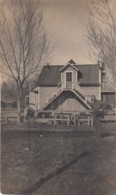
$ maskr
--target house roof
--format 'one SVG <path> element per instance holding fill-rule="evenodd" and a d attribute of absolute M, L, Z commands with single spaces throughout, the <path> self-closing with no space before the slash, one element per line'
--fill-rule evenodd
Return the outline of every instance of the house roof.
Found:
<path fill-rule="evenodd" d="M 95 85 L 99 84 L 99 65 L 97 64 L 88 64 L 86 65 L 77 65 L 77 66 L 82 74 L 82 79 L 80 85 L 92 85 L 90 86 Z"/>
<path fill-rule="evenodd" d="M 50 65 L 48 66 L 44 66 L 41 72 L 37 81 L 36 86 L 58 86 L 60 84 L 61 80 L 60 70 L 64 67 L 66 66 L 58 65 Z M 84 64 L 86 65 L 74 65 L 76 70 L 80 70 L 79 71 L 81 74 L 82 75 L 80 85 L 85 86 L 91 86 L 98 85 L 99 83 L 99 65 L 97 64 L 86 64 L 88 65 Z"/>
<path fill-rule="evenodd" d="M 60 71 L 59 70 L 64 66 L 58 65 L 51 65 L 48 67 L 49 66 L 44 66 L 41 72 L 37 81 L 36 86 L 56 86 L 60 83 L 61 79 Z"/>

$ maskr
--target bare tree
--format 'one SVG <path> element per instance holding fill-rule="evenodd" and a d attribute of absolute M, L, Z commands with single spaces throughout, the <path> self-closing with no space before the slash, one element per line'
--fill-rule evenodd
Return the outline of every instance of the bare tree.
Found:
<path fill-rule="evenodd" d="M 116 15 L 115 11 L 116 7 L 116 2 L 113 0 L 91 0 L 91 2 L 89 6 L 88 7 L 89 16 L 89 20 L 87 32 L 87 40 L 89 40 L 90 46 L 90 58 L 94 60 L 99 60 L 105 64 L 106 70 L 106 76 L 108 80 L 115 89 L 116 85 L 115 87 L 116 83 Z"/>
<path fill-rule="evenodd" d="M 18 94 L 17 98 L 18 106 L 18 121 L 20 121 L 21 106 L 21 102 L 22 90 L 24 84 L 27 79 L 32 76 L 32 74 L 36 73 L 40 70 L 41 66 L 48 56 L 50 52 L 50 45 L 43 27 L 43 20 L 42 13 L 40 9 L 40 2 L 37 0 L 5 0 L 1 3 L 0 14 L 0 56 L 2 63 L 1 72 L 6 74 L 8 76 L 12 77 L 16 83 Z"/>

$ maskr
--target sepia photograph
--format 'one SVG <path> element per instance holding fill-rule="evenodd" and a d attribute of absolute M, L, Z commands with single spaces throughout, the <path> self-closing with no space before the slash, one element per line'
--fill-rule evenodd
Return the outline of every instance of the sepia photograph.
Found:
<path fill-rule="evenodd" d="M 0 109 L 0 119 L 1 128 L 0 139 L 1 143 L 0 190 L 0 194 L 13 195 L 116 195 L 116 10 L 116 0 L 0 0 L 0 96 L 1 100 Z"/>

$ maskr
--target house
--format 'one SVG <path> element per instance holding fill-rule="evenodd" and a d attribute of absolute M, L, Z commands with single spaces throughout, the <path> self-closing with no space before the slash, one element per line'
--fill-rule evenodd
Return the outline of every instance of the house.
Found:
<path fill-rule="evenodd" d="M 114 97 L 115 95 L 114 90 L 105 80 L 105 69 L 102 64 L 98 63 L 99 64 L 90 64 L 80 65 L 76 63 L 71 59 L 67 64 L 63 65 L 52 65 L 46 64 L 48 65 L 44 66 L 37 80 L 32 87 L 32 88 L 29 93 L 29 103 L 35 104 L 38 109 L 43 110 L 55 110 L 60 109 L 64 111 L 81 111 L 88 110 L 92 107 L 90 107 L 90 103 L 91 95 L 95 95 L 97 99 L 103 99 L 106 103 L 110 103 L 114 104 Z"/>

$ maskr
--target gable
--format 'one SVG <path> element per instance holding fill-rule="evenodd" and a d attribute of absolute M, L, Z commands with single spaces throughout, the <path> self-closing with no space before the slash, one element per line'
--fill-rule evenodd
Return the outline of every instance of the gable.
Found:
<path fill-rule="evenodd" d="M 70 68 L 74 70 L 79 71 L 78 67 L 69 63 L 67 64 L 60 69 L 60 72 L 62 72 Z"/>

